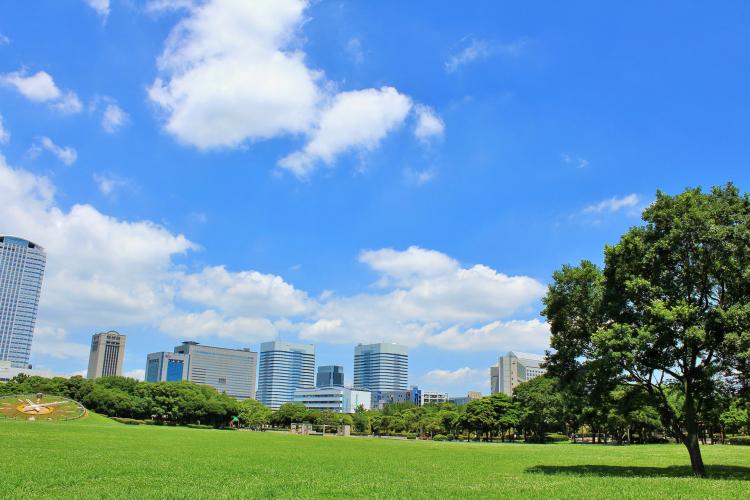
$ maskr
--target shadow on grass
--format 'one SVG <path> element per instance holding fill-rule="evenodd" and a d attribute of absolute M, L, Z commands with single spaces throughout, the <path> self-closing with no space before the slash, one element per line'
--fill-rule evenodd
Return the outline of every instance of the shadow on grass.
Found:
<path fill-rule="evenodd" d="M 693 477 L 690 466 L 653 467 L 633 466 L 589 465 L 554 466 L 543 465 L 527 468 L 525 472 L 549 475 L 577 475 L 619 477 L 670 477 L 674 478 Z M 708 479 L 743 480 L 750 481 L 750 467 L 717 465 L 706 465 Z"/>

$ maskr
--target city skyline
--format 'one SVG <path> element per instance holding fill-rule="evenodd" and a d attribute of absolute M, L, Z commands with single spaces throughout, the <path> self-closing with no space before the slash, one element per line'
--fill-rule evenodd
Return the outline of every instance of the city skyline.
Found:
<path fill-rule="evenodd" d="M 410 347 L 409 383 L 458 395 L 471 389 L 489 392 L 488 367 L 508 350 L 541 354 L 548 347 L 549 329 L 538 313 L 553 271 L 586 258 L 601 265 L 603 244 L 614 244 L 661 189 L 673 195 L 688 186 L 712 187 L 733 180 L 742 191 L 750 189 L 744 118 L 749 112 L 747 56 L 741 43 L 750 6 L 706 8 L 670 1 L 651 7 L 646 17 L 636 10 L 550 3 L 541 9 L 487 1 L 464 5 L 417 1 L 391 4 L 288 1 L 111 1 L 97 11 L 89 2 L 41 0 L 4 9 L 0 29 L 0 233 L 17 235 L 45 247 L 47 260 L 30 361 L 36 369 L 63 374 L 85 371 L 92 333 L 114 329 L 129 335 L 123 373 L 143 378 L 146 355 L 185 339 L 222 347 L 252 347 L 273 339 L 315 344 L 318 364 L 342 364 L 347 374 L 353 374 L 352 345 L 394 341 Z"/>

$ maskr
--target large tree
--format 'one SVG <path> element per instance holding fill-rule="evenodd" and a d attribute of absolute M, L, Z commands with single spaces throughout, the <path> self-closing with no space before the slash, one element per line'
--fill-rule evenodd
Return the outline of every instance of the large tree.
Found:
<path fill-rule="evenodd" d="M 644 225 L 631 228 L 616 245 L 606 247 L 604 272 L 589 262 L 583 262 L 577 267 L 566 266 L 555 274 L 546 297 L 544 313 L 551 325 L 553 353 L 549 357 L 548 367 L 564 381 L 576 380 L 580 373 L 608 373 L 620 382 L 641 386 L 649 395 L 666 429 L 687 447 L 694 474 L 705 475 L 699 444 L 699 416 L 718 376 L 736 376 L 746 370 L 750 348 L 750 199 L 731 184 L 706 193 L 694 188 L 673 197 L 658 191 L 655 202 L 643 212 Z M 672 391 L 677 391 L 679 398 L 672 397 Z"/>

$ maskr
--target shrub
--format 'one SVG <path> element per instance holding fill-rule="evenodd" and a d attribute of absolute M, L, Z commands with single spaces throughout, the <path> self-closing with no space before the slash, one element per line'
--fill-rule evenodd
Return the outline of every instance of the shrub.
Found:
<path fill-rule="evenodd" d="M 734 437 L 730 439 L 729 440 L 729 444 L 732 445 L 750 446 L 750 436 L 746 437 Z"/>
<path fill-rule="evenodd" d="M 433 441 L 447 441 L 449 438 L 445 435 L 441 434 L 437 434 L 432 437 Z"/>
<path fill-rule="evenodd" d="M 113 420 L 120 423 L 130 425 L 143 425 L 147 423 L 146 421 L 142 420 L 129 418 L 119 417 L 109 417 Z"/>

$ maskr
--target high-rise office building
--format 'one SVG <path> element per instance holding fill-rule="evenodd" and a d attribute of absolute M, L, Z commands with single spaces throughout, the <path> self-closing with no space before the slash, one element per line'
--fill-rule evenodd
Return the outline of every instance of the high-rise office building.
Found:
<path fill-rule="evenodd" d="M 285 403 L 293 402 L 295 389 L 313 387 L 315 380 L 315 350 L 313 345 L 305 344 L 299 344 L 281 341 L 261 343 L 258 385 L 258 400 L 267 406 L 275 410 Z"/>
<path fill-rule="evenodd" d="M 408 347 L 390 343 L 379 343 L 366 345 L 360 344 L 355 347 L 354 366 L 354 388 L 375 391 L 403 391 L 407 389 L 408 383 Z"/>
<path fill-rule="evenodd" d="M 32 342 L 46 260 L 45 250 L 38 245 L 25 239 L 0 234 L 0 361 L 9 361 L 14 368 L 28 368 Z"/>
<path fill-rule="evenodd" d="M 333 365 L 318 366 L 316 381 L 316 387 L 344 387 L 344 371 L 343 366 Z"/>
<path fill-rule="evenodd" d="M 258 355 L 249 349 L 233 349 L 201 345 L 191 341 L 175 347 L 174 353 L 183 356 L 183 365 L 182 380 L 187 380 L 195 383 L 210 385 L 218 390 L 238 399 L 254 399 L 256 394 L 256 375 Z M 164 374 L 165 378 L 160 378 L 159 381 L 166 381 L 169 376 L 169 360 L 167 360 L 167 366 L 157 373 Z M 175 362 L 172 366 L 172 376 L 177 377 L 178 369 L 178 358 L 171 358 Z M 148 360 L 154 359 L 150 356 L 159 357 L 160 352 L 149 355 Z"/>
<path fill-rule="evenodd" d="M 121 376 L 125 350 L 126 336 L 114 331 L 95 333 L 92 338 L 87 377 L 93 379 L 104 376 Z"/>
<path fill-rule="evenodd" d="M 512 396 L 514 388 L 521 383 L 532 379 L 545 373 L 546 369 L 540 366 L 544 361 L 544 356 L 533 354 L 510 351 L 505 355 L 498 358 L 498 364 L 490 368 L 491 388 L 491 393 L 494 394 L 500 392 Z"/>
<path fill-rule="evenodd" d="M 173 352 L 158 352 L 149 354 L 148 353 L 145 377 L 146 382 L 169 382 L 187 380 L 188 372 L 186 365 L 187 355 Z"/>

